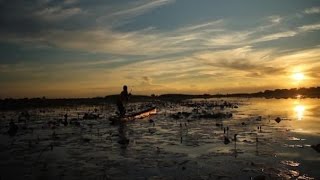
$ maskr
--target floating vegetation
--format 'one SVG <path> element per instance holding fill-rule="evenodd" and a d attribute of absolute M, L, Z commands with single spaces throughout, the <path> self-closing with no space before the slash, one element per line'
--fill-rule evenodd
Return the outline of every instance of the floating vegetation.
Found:
<path fill-rule="evenodd" d="M 279 117 L 278 117 L 274 120 L 278 123 L 280 123 L 282 119 Z"/>
<path fill-rule="evenodd" d="M 240 102 L 222 100 L 218 99 L 195 102 L 190 100 L 177 102 L 152 102 L 157 108 L 157 114 L 126 123 L 111 125 L 109 120 L 116 117 L 115 108 L 111 106 L 102 107 L 96 106 L 78 106 L 25 110 L 30 114 L 30 119 L 19 117 L 22 111 L 15 111 L 1 112 L 1 141 L 0 146 L 2 160 L 0 164 L 1 179 L 34 179 L 40 177 L 44 179 L 148 179 L 237 179 L 310 179 L 314 176 L 318 177 L 316 168 L 302 162 L 303 157 L 295 157 L 294 161 L 288 160 L 292 152 L 310 153 L 310 146 L 318 152 L 319 145 L 309 146 L 304 144 L 314 144 L 307 135 L 301 136 L 294 132 L 294 128 L 290 126 L 291 122 L 282 120 L 287 119 L 286 112 L 279 113 L 274 116 L 267 114 L 264 109 L 256 113 L 255 104 L 243 105 L 247 98 Z M 144 103 L 137 102 L 128 105 L 132 113 L 142 110 L 147 107 Z M 283 117 L 280 124 L 269 121 L 278 117 Z M 13 174 L 8 169 L 17 172 Z"/>
<path fill-rule="evenodd" d="M 300 163 L 292 161 L 284 160 L 286 161 L 281 161 L 282 164 L 287 165 L 292 167 L 296 167 L 300 165 Z"/>

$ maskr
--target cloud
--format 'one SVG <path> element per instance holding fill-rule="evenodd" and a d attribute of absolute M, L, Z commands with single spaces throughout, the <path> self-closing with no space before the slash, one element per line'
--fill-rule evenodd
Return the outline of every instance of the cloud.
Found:
<path fill-rule="evenodd" d="M 263 18 L 262 25 L 244 30 L 236 30 L 229 27 L 231 23 L 223 19 L 218 19 L 176 28 L 172 30 L 162 30 L 155 27 L 147 27 L 140 29 L 129 31 L 121 31 L 117 28 L 115 28 L 113 22 L 121 24 L 127 20 L 146 13 L 154 9 L 175 2 L 172 0 L 143 0 L 127 3 L 102 4 L 101 7 L 89 8 L 81 5 L 81 1 L 69 0 L 56 3 L 47 1 L 39 3 L 30 9 L 34 9 L 31 23 L 39 24 L 31 31 L 20 32 L 16 26 L 19 23 L 14 23 L 15 30 L 9 29 L 0 33 L 0 41 L 5 42 L 15 43 L 26 46 L 37 46 L 50 47 L 94 53 L 101 53 L 117 55 L 125 55 L 162 56 L 180 54 L 189 54 L 195 51 L 202 51 L 222 48 L 227 49 L 244 46 L 252 46 L 258 43 L 277 40 L 283 38 L 293 37 L 306 32 L 319 29 L 319 24 L 307 25 L 291 30 L 283 31 L 283 27 L 279 33 L 274 25 L 279 25 L 284 18 L 276 15 Z M 79 20 L 77 25 L 69 25 L 68 21 L 59 23 L 69 18 L 74 18 Z M 91 21 L 96 18 L 108 23 L 86 22 L 86 18 Z M 48 21 L 47 24 L 43 24 L 43 20 Z M 86 23 L 90 24 L 86 27 Z"/>
<path fill-rule="evenodd" d="M 269 16 L 268 18 L 270 22 L 274 24 L 278 24 L 282 21 L 282 17 L 278 16 L 274 15 L 276 16 Z"/>
<path fill-rule="evenodd" d="M 45 0 L 31 0 L 27 1 L 15 0 L 4 1 L 0 8 L 1 13 L 0 22 L 0 33 L 9 33 L 24 36 L 31 34 L 40 34 L 44 32 L 56 30 L 60 31 L 67 30 L 74 31 L 93 29 L 112 29 L 120 25 L 124 25 L 135 17 L 146 13 L 154 9 L 165 5 L 174 2 L 174 0 L 142 0 L 122 2 L 116 1 L 112 2 L 108 1 L 94 1 L 90 2 L 75 0 L 63 0 L 59 1 Z"/>
<path fill-rule="evenodd" d="M 217 46 L 215 47 L 224 46 L 232 46 L 241 45 L 248 42 L 245 42 L 248 40 L 249 36 L 252 32 L 244 31 L 242 32 L 224 32 L 220 34 L 215 35 L 207 38 L 207 42 L 205 44 L 208 46 L 212 47 Z"/>
<path fill-rule="evenodd" d="M 54 6 L 56 7 L 48 7 L 44 9 L 42 9 L 34 13 L 34 15 L 41 19 L 49 21 L 56 21 L 65 19 L 78 14 L 83 13 L 83 11 L 79 8 L 75 7 L 71 8 L 63 8 L 59 6 Z"/>
<path fill-rule="evenodd" d="M 298 29 L 303 32 L 311 31 L 320 30 L 320 23 L 316 24 L 305 25 L 298 28 Z"/>
<path fill-rule="evenodd" d="M 5 39 L 10 42 L 24 43 L 31 44 L 46 44 L 50 46 L 57 47 L 63 49 L 71 49 L 83 51 L 88 52 L 98 52 L 116 54 L 147 54 L 151 52 L 160 52 L 162 51 L 161 47 L 154 46 L 148 48 L 146 43 L 143 42 L 156 38 L 151 35 L 142 36 L 144 35 L 138 32 L 132 33 L 127 33 L 113 32 L 115 31 L 104 29 L 106 30 L 95 29 L 97 30 L 72 30 L 74 31 L 56 30 L 48 31 L 45 33 L 38 34 L 31 36 L 18 36 L 14 34 L 8 34 L 1 37 L 1 39 Z M 144 47 L 146 45 L 145 49 L 140 49 Z"/>
<path fill-rule="evenodd" d="M 114 26 L 118 26 L 127 23 L 125 20 L 131 19 L 135 17 L 146 13 L 154 9 L 174 2 L 176 0 L 137 0 L 139 1 L 131 2 L 131 3 L 119 6 L 115 6 L 106 10 L 110 11 L 104 15 L 97 18 L 97 22 L 104 23 L 112 24 Z"/>
<path fill-rule="evenodd" d="M 0 42 L 14 43 L 22 47 L 28 47 L 27 51 L 34 52 L 35 47 L 48 47 L 58 51 L 86 52 L 88 59 L 82 60 L 73 59 L 71 63 L 66 60 L 63 65 L 53 62 L 29 63 L 22 57 L 19 61 L 24 63 L 12 65 L 0 63 L 0 82 L 8 87 L 14 82 L 16 88 L 27 87 L 25 81 L 35 85 L 34 92 L 38 88 L 42 89 L 50 85 L 52 90 L 60 86 L 62 90 L 70 91 L 72 86 L 76 87 L 82 93 L 90 88 L 96 93 L 103 93 L 118 92 L 123 84 L 134 85 L 136 92 L 203 92 L 226 87 L 237 90 L 254 88 L 258 89 L 270 86 L 282 86 L 289 85 L 286 78 L 291 71 L 293 67 L 300 67 L 311 77 L 317 79 L 320 74 L 316 71 L 319 66 L 319 48 L 312 49 L 308 46 L 304 46 L 304 51 L 300 50 L 299 43 L 291 44 L 299 47 L 295 49 L 288 47 L 280 47 L 282 42 L 272 43 L 272 49 L 268 42 L 304 35 L 312 31 L 320 30 L 320 25 L 311 21 L 305 25 L 305 19 L 298 20 L 288 16 L 272 16 L 262 17 L 255 26 L 238 28 L 234 20 L 221 18 L 167 28 L 151 27 L 147 24 L 135 26 L 131 29 L 127 23 L 137 17 L 174 2 L 173 0 L 142 0 L 126 3 L 115 1 L 106 3 L 102 2 L 96 2 L 85 6 L 84 1 L 69 0 L 61 1 L 40 0 L 25 2 L 18 6 L 19 0 L 3 2 L 11 6 L 0 6 L 0 10 L 7 10 L 0 18 Z M 96 60 L 95 55 L 102 55 L 109 58 Z M 275 76 L 279 81 L 274 81 Z"/>
<path fill-rule="evenodd" d="M 320 13 L 320 7 L 311 7 L 313 8 L 305 9 L 304 12 L 306 14 L 316 14 Z"/>
<path fill-rule="evenodd" d="M 151 85 L 152 81 L 152 79 L 151 78 L 147 76 L 143 76 L 142 79 L 142 83 L 143 85 L 148 84 L 146 85 Z"/>
<path fill-rule="evenodd" d="M 69 4 L 74 4 L 78 2 L 78 0 L 64 0 L 64 4 L 71 5 Z"/>
<path fill-rule="evenodd" d="M 167 32 L 160 32 L 151 28 L 128 32 L 121 32 L 106 28 L 93 29 L 87 30 L 47 30 L 47 31 L 27 36 L 12 33 L 0 34 L 0 40 L 4 41 L 30 45 L 38 45 L 43 44 L 64 49 L 70 49 L 88 52 L 95 52 L 128 55 L 154 55 L 161 54 L 163 55 L 181 52 L 185 52 L 199 48 L 207 48 L 209 43 L 214 42 L 216 46 L 227 45 L 234 42 L 235 38 L 228 39 L 227 35 L 216 35 L 210 39 L 207 36 L 212 32 L 198 32 L 193 28 L 189 28 L 187 27 L 183 30 L 179 29 L 175 31 Z"/>
<path fill-rule="evenodd" d="M 286 68 L 286 76 L 291 77 L 293 73 L 298 71 L 304 73 L 306 77 L 306 79 L 302 82 L 304 87 L 305 86 L 318 86 L 319 84 L 319 74 L 320 64 L 319 60 L 320 56 L 320 48 L 319 47 L 315 47 L 307 49 L 298 51 L 296 51 L 290 52 L 277 57 L 272 60 L 271 63 L 275 64 L 279 64 L 278 65 Z"/>
<path fill-rule="evenodd" d="M 320 30 L 320 24 L 318 23 L 316 24 L 314 24 L 304 25 L 296 28 L 296 30 L 292 30 L 280 32 L 275 33 L 271 34 L 263 35 L 252 41 L 252 43 L 256 43 L 270 41 L 277 40 L 283 38 L 287 38 L 296 36 L 302 33 L 306 33 L 310 31 L 313 31 Z"/>
<path fill-rule="evenodd" d="M 297 67 L 297 66 L 301 67 L 305 66 L 310 67 L 319 62 L 320 54 L 320 48 L 318 47 L 314 47 L 307 49 L 298 51 L 298 50 L 286 53 L 273 59 L 272 63 L 279 64 L 289 67 Z"/>
<path fill-rule="evenodd" d="M 48 96 L 56 90 L 58 92 L 56 96 L 65 96 L 62 92 L 69 93 L 75 96 L 95 96 L 116 93 L 121 90 L 121 87 L 124 83 L 133 88 L 133 94 L 147 94 L 156 93 L 156 94 L 180 92 L 181 93 L 209 93 L 222 92 L 257 91 L 269 88 L 280 87 L 287 88 L 290 81 L 290 77 L 294 67 L 299 67 L 308 77 L 313 78 L 312 82 L 305 82 L 306 85 L 314 85 L 318 78 L 320 65 L 318 61 L 320 56 L 320 51 L 318 47 L 311 49 L 287 52 L 280 54 L 277 49 L 258 49 L 248 46 L 226 50 L 202 51 L 194 52 L 192 56 L 165 57 L 156 59 L 143 59 L 137 62 L 129 64 L 129 63 L 113 68 L 101 68 L 105 65 L 109 67 L 109 63 L 113 63 L 117 59 L 91 61 L 80 63 L 75 63 L 39 65 L 30 63 L 24 63 L 16 65 L 0 65 L 0 81 L 3 87 L 14 87 L 17 89 L 22 89 L 28 87 L 31 95 L 36 93 Z M 72 89 L 76 88 L 79 92 L 72 94 Z M 46 94 L 45 88 L 49 86 L 51 87 Z M 30 81 L 33 85 L 29 87 Z M 278 81 L 273 81 L 275 77 Z M 196 87 L 190 85 L 196 85 Z"/>
<path fill-rule="evenodd" d="M 282 74 L 285 70 L 283 67 L 275 66 L 271 63 L 267 63 L 272 59 L 273 50 L 255 50 L 250 46 L 245 46 L 245 47 L 227 50 L 218 51 L 212 52 L 202 52 L 194 55 L 194 58 L 200 62 L 214 67 L 218 69 L 222 69 L 226 72 L 234 72 L 239 78 L 239 75 L 244 77 L 250 74 L 254 78 L 253 74 L 261 76 L 265 76 L 276 75 Z"/>
<path fill-rule="evenodd" d="M 269 62 L 274 59 L 273 54 L 277 52 L 274 50 L 256 50 L 249 46 L 227 50 L 213 51 L 204 51 L 196 52 L 190 57 L 174 57 L 163 59 L 159 59 L 151 61 L 146 60 L 117 68 L 110 71 L 117 79 L 118 82 L 124 82 L 127 77 L 133 78 L 137 80 L 131 81 L 136 87 L 137 90 L 143 90 L 149 85 L 155 85 L 159 86 L 157 92 L 189 92 L 197 93 L 210 92 L 215 87 L 228 86 L 226 87 L 235 86 L 231 83 L 236 82 L 249 81 L 247 85 L 251 83 L 252 79 L 266 80 L 275 76 L 282 76 L 287 73 L 286 68 Z M 197 84 L 197 88 L 190 88 L 193 84 Z M 236 85 L 240 89 L 242 85 Z M 261 86 L 257 84 L 254 86 Z M 147 83 L 151 81 L 153 83 Z"/>
<path fill-rule="evenodd" d="M 202 30 L 209 30 L 207 29 L 213 30 L 222 25 L 223 21 L 223 19 L 219 19 L 219 20 L 203 23 L 189 26 L 184 27 L 179 30 L 183 31 L 187 31 Z"/>
<path fill-rule="evenodd" d="M 276 40 L 282 38 L 292 37 L 297 35 L 298 33 L 294 31 L 284 31 L 286 32 L 282 32 L 266 35 L 256 40 L 253 41 L 255 42 L 262 42 Z"/>
<path fill-rule="evenodd" d="M 133 17 L 131 16 L 136 16 L 140 15 L 144 13 L 160 6 L 162 6 L 169 3 L 174 2 L 171 0 L 151 0 L 153 1 L 149 1 L 142 3 L 138 5 L 124 10 L 115 12 L 110 14 L 109 16 L 111 17 L 118 16 L 128 16 Z"/>

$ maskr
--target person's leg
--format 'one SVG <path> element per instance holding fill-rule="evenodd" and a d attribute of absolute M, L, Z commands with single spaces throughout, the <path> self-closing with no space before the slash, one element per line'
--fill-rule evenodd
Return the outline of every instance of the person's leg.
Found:
<path fill-rule="evenodd" d="M 121 115 L 122 110 L 121 109 L 121 102 L 118 102 L 116 103 L 119 115 Z"/>
<path fill-rule="evenodd" d="M 126 115 L 126 109 L 124 105 L 123 106 L 123 116 Z"/>
<path fill-rule="evenodd" d="M 119 103 L 118 106 L 118 111 L 119 109 L 120 116 L 124 116 L 126 112 L 125 111 L 124 105 L 121 103 Z"/>

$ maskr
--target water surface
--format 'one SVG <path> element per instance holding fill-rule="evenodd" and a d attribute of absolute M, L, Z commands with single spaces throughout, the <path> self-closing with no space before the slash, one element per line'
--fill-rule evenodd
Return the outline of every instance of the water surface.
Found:
<path fill-rule="evenodd" d="M 154 102 L 158 108 L 158 114 L 148 118 L 121 125 L 110 125 L 108 120 L 110 116 L 114 115 L 115 107 L 111 105 L 101 106 L 81 106 L 69 108 L 49 108 L 28 110 L 31 115 L 30 121 L 25 124 L 17 121 L 20 111 L 1 112 L 1 160 L 0 167 L 2 179 L 34 179 L 38 178 L 53 179 L 185 179 L 248 179 L 262 175 L 268 179 L 278 178 L 283 179 L 297 178 L 304 179 L 320 178 L 320 174 L 318 170 L 320 159 L 319 153 L 312 149 L 311 145 L 320 143 L 319 111 L 320 99 L 254 99 L 230 98 L 228 99 L 205 99 L 189 100 L 182 103 Z M 78 121 L 79 125 L 70 125 L 49 126 L 48 122 L 63 119 L 64 113 L 68 113 L 68 118 Z M 6 133 L 11 118 L 18 124 L 19 130 L 16 136 L 10 138 Z M 206 118 L 200 115 L 212 113 L 233 113 L 232 118 Z M 86 113 L 95 111 L 101 118 L 93 120 L 83 120 L 82 116 Z M 146 103 L 131 103 L 127 109 L 134 112 L 145 107 Z M 221 108 L 217 105 L 225 101 L 232 103 L 230 107 Z M 180 112 L 191 113 L 190 116 L 173 117 Z M 274 120 L 278 117 L 282 120 L 278 123 Z M 225 138 L 229 139 L 230 143 L 225 143 Z M 228 128 L 228 132 L 223 131 Z"/>

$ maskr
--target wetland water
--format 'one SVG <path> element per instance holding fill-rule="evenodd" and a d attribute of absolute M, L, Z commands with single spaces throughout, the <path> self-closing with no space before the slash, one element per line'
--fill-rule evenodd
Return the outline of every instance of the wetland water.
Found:
<path fill-rule="evenodd" d="M 18 117 L 21 111 L 12 111 L 0 112 L 1 117 L 0 154 L 0 175 L 2 179 L 248 179 L 252 178 L 281 179 L 320 179 L 318 168 L 320 164 L 320 154 L 310 146 L 320 143 L 320 99 L 260 99 L 226 98 L 224 99 L 201 99 L 189 100 L 182 103 L 154 102 L 158 110 L 158 114 L 154 116 L 121 125 L 110 125 L 108 118 L 115 113 L 115 107 L 110 105 L 100 106 L 82 106 L 66 108 L 34 109 L 28 111 L 30 118 L 26 123 L 22 121 L 18 122 Z M 8 125 L 12 118 L 19 128 L 17 134 L 11 137 L 7 135 Z M 127 109 L 134 112 L 145 107 L 145 103 L 131 103 Z M 83 119 L 84 113 L 91 113 L 98 114 L 99 118 Z M 65 125 L 55 122 L 62 122 L 67 112 L 69 125 Z M 228 116 L 209 116 L 213 113 L 228 114 Z M 231 106 L 220 107 L 226 100 Z M 280 119 L 279 123 L 275 121 L 276 117 Z"/>

